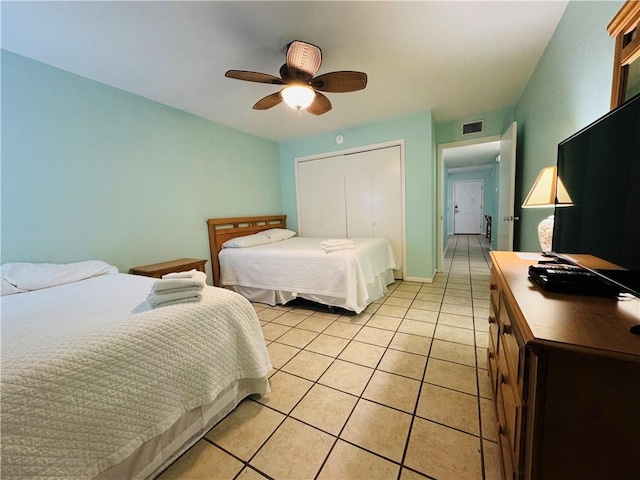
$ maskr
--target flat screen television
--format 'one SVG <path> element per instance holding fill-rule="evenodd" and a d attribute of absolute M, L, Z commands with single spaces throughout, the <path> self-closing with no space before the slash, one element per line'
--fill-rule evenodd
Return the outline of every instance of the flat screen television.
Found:
<path fill-rule="evenodd" d="M 573 206 L 555 208 L 552 250 L 555 255 L 594 272 L 621 287 L 625 291 L 640 298 L 640 94 L 636 96 L 562 142 L 558 145 L 557 172 L 573 201 Z M 591 261 L 590 256 L 606 261 L 615 267 Z"/>

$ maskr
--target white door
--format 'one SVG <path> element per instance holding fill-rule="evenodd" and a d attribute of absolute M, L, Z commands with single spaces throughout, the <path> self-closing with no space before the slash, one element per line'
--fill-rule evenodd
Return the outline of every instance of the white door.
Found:
<path fill-rule="evenodd" d="M 299 162 L 296 167 L 299 209 L 299 235 L 309 237 L 334 238 L 346 238 L 345 190 L 344 185 L 344 156 L 333 157 Z"/>
<path fill-rule="evenodd" d="M 373 151 L 371 161 L 372 168 L 371 177 L 372 184 L 373 232 L 375 237 L 387 238 L 392 244 L 399 259 L 402 259 L 402 176 L 400 146 Z"/>
<path fill-rule="evenodd" d="M 372 170 L 369 155 L 370 152 L 360 152 L 362 153 L 351 154 L 346 156 L 345 169 L 345 190 L 347 221 L 347 237 L 373 237 L 372 179 Z"/>
<path fill-rule="evenodd" d="M 471 181 L 454 182 L 453 186 L 454 194 L 454 234 L 481 234 L 483 223 L 483 180 L 477 180 Z"/>
<path fill-rule="evenodd" d="M 497 250 L 508 251 L 513 251 L 513 245 L 514 221 L 518 219 L 514 217 L 515 190 L 516 158 L 517 123 L 513 122 L 511 125 L 501 137 L 500 154 L 499 183 L 498 218 L 493 220 L 492 225 L 493 232 L 497 231 Z"/>
<path fill-rule="evenodd" d="M 347 237 L 380 237 L 389 240 L 400 262 L 403 257 L 402 224 L 402 177 L 401 154 L 399 145 L 353 154 L 345 155 L 345 179 L 347 226 Z M 396 272 L 397 277 L 401 279 L 402 265 Z"/>

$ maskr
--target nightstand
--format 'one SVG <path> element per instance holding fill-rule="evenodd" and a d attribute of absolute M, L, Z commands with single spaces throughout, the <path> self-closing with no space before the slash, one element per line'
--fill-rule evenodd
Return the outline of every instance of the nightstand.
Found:
<path fill-rule="evenodd" d="M 146 276 L 156 278 L 162 278 L 163 275 L 170 273 L 188 271 L 194 269 L 203 272 L 205 271 L 205 264 L 208 260 L 189 258 L 184 258 L 175 260 L 154 264 L 136 267 L 130 269 L 128 273 L 132 274 Z"/>

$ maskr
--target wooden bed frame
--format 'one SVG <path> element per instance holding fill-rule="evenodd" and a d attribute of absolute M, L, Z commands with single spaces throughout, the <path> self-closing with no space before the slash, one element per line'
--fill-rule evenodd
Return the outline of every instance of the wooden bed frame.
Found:
<path fill-rule="evenodd" d="M 213 282 L 215 286 L 219 286 L 220 278 L 220 266 L 218 256 L 224 242 L 233 238 L 257 233 L 272 228 L 286 228 L 286 215 L 277 215 L 273 216 L 261 216 L 226 218 L 216 218 L 207 220 L 209 236 L 210 250 L 212 264 Z"/>

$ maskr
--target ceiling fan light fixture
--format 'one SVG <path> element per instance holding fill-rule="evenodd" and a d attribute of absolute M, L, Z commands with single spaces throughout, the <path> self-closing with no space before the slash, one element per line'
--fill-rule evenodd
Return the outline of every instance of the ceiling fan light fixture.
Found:
<path fill-rule="evenodd" d="M 226 77 L 244 81 L 283 86 L 282 90 L 265 96 L 253 105 L 253 110 L 267 110 L 283 102 L 300 113 L 303 109 L 310 114 L 316 116 L 322 115 L 332 110 L 331 101 L 321 92 L 336 93 L 343 93 L 354 92 L 364 89 L 367 84 L 367 76 L 364 72 L 348 71 L 335 71 L 316 76 L 321 64 L 322 56 L 320 48 L 314 45 L 297 40 L 292 42 L 287 46 L 286 63 L 281 66 L 279 71 L 280 77 L 263 73 L 241 70 L 230 70 L 225 73 Z"/>
<path fill-rule="evenodd" d="M 307 108 L 314 101 L 316 94 L 314 90 L 308 86 L 296 85 L 285 87 L 280 93 L 280 94 L 285 103 L 291 107 L 298 110 Z"/>

